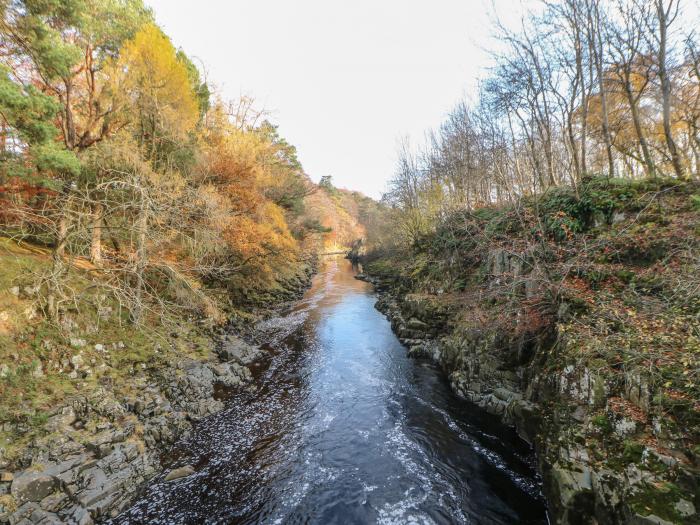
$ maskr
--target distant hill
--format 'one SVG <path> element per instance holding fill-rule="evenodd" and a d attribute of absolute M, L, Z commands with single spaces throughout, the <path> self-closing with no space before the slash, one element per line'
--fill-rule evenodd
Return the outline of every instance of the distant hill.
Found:
<path fill-rule="evenodd" d="M 304 225 L 307 230 L 314 229 L 321 234 L 318 249 L 325 253 L 339 251 L 347 251 L 355 240 L 367 237 L 367 224 L 379 212 L 381 205 L 376 201 L 358 192 L 334 187 L 330 177 L 323 177 L 320 183 L 316 185 L 316 190 L 307 195 L 304 200 L 305 210 L 303 217 Z"/>

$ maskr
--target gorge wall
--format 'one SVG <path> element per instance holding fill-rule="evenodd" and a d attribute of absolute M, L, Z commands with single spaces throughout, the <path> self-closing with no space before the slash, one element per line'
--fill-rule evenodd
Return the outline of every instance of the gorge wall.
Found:
<path fill-rule="evenodd" d="M 642 523 L 646 524 L 697 523 L 699 414 L 697 385 L 699 308 L 700 218 L 696 185 L 665 181 L 637 182 L 591 179 L 576 193 L 564 188 L 509 208 L 489 208 L 458 213 L 413 245 L 409 253 L 384 253 L 365 258 L 365 278 L 375 284 L 381 296 L 376 306 L 387 315 L 410 354 L 430 357 L 442 365 L 456 394 L 511 423 L 536 449 L 551 516 L 555 523 Z"/>

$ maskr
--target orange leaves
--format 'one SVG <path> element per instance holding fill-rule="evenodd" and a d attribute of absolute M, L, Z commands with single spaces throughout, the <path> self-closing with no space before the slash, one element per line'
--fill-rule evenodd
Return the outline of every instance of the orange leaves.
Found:
<path fill-rule="evenodd" d="M 200 143 L 203 151 L 197 177 L 202 185 L 198 195 L 207 209 L 206 217 L 211 219 L 208 224 L 228 255 L 226 263 L 235 266 L 256 281 L 268 281 L 280 271 L 298 260 L 299 246 L 290 231 L 284 211 L 265 195 L 271 177 L 269 159 L 276 147 L 264 135 L 246 127 L 238 127 L 229 120 L 227 108 L 219 102 L 211 110 L 205 120 Z"/>
<path fill-rule="evenodd" d="M 251 216 L 245 215 L 235 215 L 231 216 L 222 232 L 222 237 L 227 246 L 248 269 L 266 275 L 270 275 L 274 267 L 281 263 L 296 259 L 298 248 L 295 240 L 290 233 L 283 215 L 279 207 L 269 201 L 260 206 L 256 213 Z"/>
<path fill-rule="evenodd" d="M 309 216 L 323 226 L 332 230 L 323 236 L 323 250 L 330 251 L 348 249 L 355 240 L 366 236 L 365 227 L 359 222 L 359 206 L 353 194 L 346 190 L 333 188 L 332 193 L 322 189 L 306 197 L 305 201 Z"/>
<path fill-rule="evenodd" d="M 570 276 L 563 282 L 563 288 L 568 291 L 573 295 L 583 300 L 590 305 L 595 305 L 595 293 L 591 288 L 587 281 L 579 277 L 574 276 Z"/>

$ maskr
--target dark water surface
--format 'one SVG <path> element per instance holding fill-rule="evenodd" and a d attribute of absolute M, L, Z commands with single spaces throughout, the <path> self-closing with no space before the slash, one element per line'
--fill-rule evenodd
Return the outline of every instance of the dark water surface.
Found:
<path fill-rule="evenodd" d="M 464 523 L 483 524 L 547 523 L 530 450 L 511 431 L 452 394 L 442 373 L 428 361 L 409 359 L 384 316 L 374 309 L 375 297 L 371 286 L 353 278 L 354 272 L 347 260 L 329 257 L 304 299 L 284 316 L 261 324 L 271 358 L 257 370 L 257 391 L 236 395 L 222 412 L 201 422 L 189 438 L 174 446 L 175 466 L 190 463 L 197 469 L 193 476 L 168 483 L 157 477 L 131 509 L 115 519 L 114 523 L 210 523 L 330 524 L 371 523 L 400 524 Z"/>

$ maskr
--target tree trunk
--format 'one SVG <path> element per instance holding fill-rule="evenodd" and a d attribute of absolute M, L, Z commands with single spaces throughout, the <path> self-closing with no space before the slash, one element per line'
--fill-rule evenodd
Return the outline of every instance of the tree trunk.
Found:
<path fill-rule="evenodd" d="M 148 222 L 148 210 L 145 195 L 145 190 L 142 189 L 140 207 L 137 222 L 137 243 L 135 276 L 134 305 L 132 309 L 131 318 L 133 324 L 137 325 L 141 323 L 143 310 L 143 302 L 144 274 L 147 262 L 146 242 Z"/>
<path fill-rule="evenodd" d="M 601 101 L 602 123 L 602 127 L 608 163 L 608 177 L 615 177 L 615 171 L 614 160 L 612 150 L 612 141 L 609 126 L 609 121 L 607 105 L 607 97 L 605 91 L 603 79 L 603 72 L 602 67 L 598 65 L 599 86 Z"/>
<path fill-rule="evenodd" d="M 580 64 L 577 64 L 577 68 L 580 68 L 581 86 L 581 129 L 580 146 L 580 162 L 582 175 L 586 176 L 588 171 L 587 164 L 587 135 L 588 113 L 588 108 L 590 92 L 590 86 L 592 82 L 586 83 L 583 69 L 582 58 L 579 57 Z M 589 81 L 591 76 L 589 66 Z"/>
<path fill-rule="evenodd" d="M 612 150 L 612 141 L 609 126 L 609 120 L 607 104 L 607 96 L 604 83 L 603 59 L 603 49 L 602 38 L 600 32 L 600 15 L 599 6 L 594 3 L 592 7 L 593 12 L 589 14 L 589 22 L 591 33 L 590 37 L 598 83 L 599 92 L 601 100 L 602 128 L 608 163 L 608 177 L 615 177 L 615 171 L 614 160 Z"/>
<path fill-rule="evenodd" d="M 664 9 L 662 0 L 657 0 L 656 7 L 659 24 L 659 49 L 658 56 L 659 78 L 661 82 L 663 107 L 663 126 L 665 139 L 675 173 L 678 178 L 683 178 L 683 168 L 680 160 L 680 156 L 672 134 L 671 121 L 671 82 L 668 74 L 666 61 L 667 59 L 667 31 L 669 23 L 668 14 Z"/>
<path fill-rule="evenodd" d="M 65 212 L 59 217 L 58 224 L 58 229 L 56 243 L 54 252 L 56 256 L 61 257 L 65 256 L 65 246 L 67 238 L 68 228 L 68 218 Z"/>
<path fill-rule="evenodd" d="M 655 167 L 649 151 L 648 144 L 644 135 L 640 120 L 638 108 L 638 101 L 633 94 L 629 78 L 623 79 L 625 93 L 627 97 L 631 112 L 633 123 L 638 140 L 641 147 L 646 173 L 648 177 L 656 177 Z"/>
<path fill-rule="evenodd" d="M 101 203 L 97 203 L 93 206 L 92 215 L 92 227 L 91 236 L 90 257 L 92 263 L 98 266 L 102 263 L 102 256 L 101 252 L 102 244 L 103 214 L 103 206 Z"/>
<path fill-rule="evenodd" d="M 48 279 L 47 288 L 47 314 L 50 319 L 57 319 L 58 315 L 58 297 L 60 293 L 60 280 L 64 272 L 65 267 L 64 263 L 65 247 L 67 240 L 69 222 L 67 212 L 68 204 L 66 203 L 58 220 L 58 226 L 57 237 L 52 256 L 52 267 L 51 274 Z"/>
<path fill-rule="evenodd" d="M 7 150 L 7 128 L 5 122 L 3 121 L 0 125 L 0 151 L 3 155 Z"/>
<path fill-rule="evenodd" d="M 67 148 L 71 150 L 75 148 L 77 140 L 75 124 L 73 117 L 71 104 L 72 88 L 70 80 L 66 79 L 64 80 L 65 90 L 65 101 L 64 114 L 66 135 L 64 140 Z"/>

